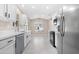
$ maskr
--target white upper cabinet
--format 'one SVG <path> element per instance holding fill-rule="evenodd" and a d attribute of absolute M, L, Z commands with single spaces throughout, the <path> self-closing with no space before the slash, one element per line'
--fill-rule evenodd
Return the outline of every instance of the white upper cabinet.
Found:
<path fill-rule="evenodd" d="M 5 16 L 5 11 L 4 13 L 5 9 L 5 5 L 4 4 L 0 4 L 0 21 L 1 19 L 2 21 Z"/>
<path fill-rule="evenodd" d="M 27 29 L 27 16 L 24 14 L 20 14 L 19 17 L 19 27 L 20 31 L 26 31 Z"/>
<path fill-rule="evenodd" d="M 20 25 L 26 25 L 27 19 L 26 15 L 22 14 L 20 16 L 19 22 L 20 20 Z"/>
<path fill-rule="evenodd" d="M 17 9 L 16 5 L 10 4 L 8 6 L 8 19 L 12 21 L 16 21 L 16 9 Z"/>
<path fill-rule="evenodd" d="M 7 21 L 16 21 L 16 12 L 17 6 L 13 4 L 0 4 L 0 20 Z"/>

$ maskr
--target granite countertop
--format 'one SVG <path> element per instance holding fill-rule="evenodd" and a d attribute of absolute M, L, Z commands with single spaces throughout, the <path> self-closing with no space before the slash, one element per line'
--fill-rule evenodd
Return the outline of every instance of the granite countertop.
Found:
<path fill-rule="evenodd" d="M 17 32 L 13 31 L 0 31 L 0 40 L 2 40 L 6 39 L 10 37 L 15 37 L 13 36 L 18 35 L 24 33 L 24 31 Z"/>

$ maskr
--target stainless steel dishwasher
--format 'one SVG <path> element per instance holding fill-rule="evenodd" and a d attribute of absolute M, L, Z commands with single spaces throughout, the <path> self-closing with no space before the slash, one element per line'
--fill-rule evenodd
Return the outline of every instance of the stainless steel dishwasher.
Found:
<path fill-rule="evenodd" d="M 15 53 L 18 54 L 22 54 L 24 50 L 24 33 L 20 34 L 15 36 L 15 40 L 16 38 L 15 43 Z"/>

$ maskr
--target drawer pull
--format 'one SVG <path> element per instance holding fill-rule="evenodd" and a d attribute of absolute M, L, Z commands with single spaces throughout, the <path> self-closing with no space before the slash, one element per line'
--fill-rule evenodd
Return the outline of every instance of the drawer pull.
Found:
<path fill-rule="evenodd" d="M 7 42 L 9 43 L 13 41 L 14 40 L 10 40 L 10 41 Z"/>

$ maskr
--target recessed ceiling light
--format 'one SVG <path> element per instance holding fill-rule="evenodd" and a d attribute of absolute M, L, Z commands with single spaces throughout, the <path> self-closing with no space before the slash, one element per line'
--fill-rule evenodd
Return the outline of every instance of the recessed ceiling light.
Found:
<path fill-rule="evenodd" d="M 32 6 L 32 8 L 35 8 L 35 6 Z"/>
<path fill-rule="evenodd" d="M 63 10 L 68 11 L 75 11 L 76 8 L 72 6 L 68 7 L 70 6 L 63 6 Z"/>
<path fill-rule="evenodd" d="M 69 11 L 73 11 L 77 8 L 72 7 L 71 8 L 70 6 Z"/>
<path fill-rule="evenodd" d="M 46 5 L 46 9 L 49 9 L 48 5 L 47 7 Z"/>
<path fill-rule="evenodd" d="M 23 7 L 24 7 L 24 4 L 20 5 Z"/>
<path fill-rule="evenodd" d="M 63 6 L 64 11 L 65 10 L 68 9 L 67 6 Z"/>

